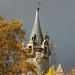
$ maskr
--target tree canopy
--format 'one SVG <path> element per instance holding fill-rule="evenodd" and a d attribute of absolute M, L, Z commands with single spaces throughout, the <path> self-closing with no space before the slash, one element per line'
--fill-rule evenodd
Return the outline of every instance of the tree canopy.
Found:
<path fill-rule="evenodd" d="M 36 67 L 33 63 L 27 62 L 27 59 L 30 57 L 26 54 L 30 53 L 29 50 L 26 50 L 22 49 L 22 41 L 23 43 L 26 39 L 26 35 L 25 37 L 26 31 L 22 30 L 22 28 L 21 28 L 23 24 L 22 20 L 18 20 L 11 18 L 8 22 L 4 21 L 5 20 L 1 17 L 3 16 L 0 16 L 0 75 L 13 75 L 25 73 L 25 75 L 28 73 L 26 72 L 31 72 L 35 74 L 36 74 L 36 70 L 35 72 Z"/>

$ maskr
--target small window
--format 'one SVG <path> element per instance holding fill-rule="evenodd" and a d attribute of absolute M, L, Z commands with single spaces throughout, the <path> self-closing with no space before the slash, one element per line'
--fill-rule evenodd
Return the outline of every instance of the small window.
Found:
<path fill-rule="evenodd" d="M 29 48 L 32 48 L 32 46 L 29 46 Z"/>
<path fill-rule="evenodd" d="M 44 53 L 47 54 L 47 48 L 45 48 Z"/>

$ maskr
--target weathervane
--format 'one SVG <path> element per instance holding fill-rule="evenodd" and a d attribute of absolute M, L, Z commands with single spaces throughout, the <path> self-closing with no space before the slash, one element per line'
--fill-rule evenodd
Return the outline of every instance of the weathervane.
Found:
<path fill-rule="evenodd" d="M 39 0 L 38 3 L 38 9 L 37 7 L 38 12 L 39 12 L 41 1 L 42 0 Z"/>

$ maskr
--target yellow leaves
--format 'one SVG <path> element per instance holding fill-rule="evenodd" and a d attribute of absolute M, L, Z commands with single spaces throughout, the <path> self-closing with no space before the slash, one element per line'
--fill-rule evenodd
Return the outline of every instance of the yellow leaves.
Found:
<path fill-rule="evenodd" d="M 13 24 L 16 28 L 16 29 L 21 27 L 23 23 L 23 21 L 21 20 L 17 20 L 12 18 L 8 21 L 10 25 L 12 25 L 13 28 Z"/>
<path fill-rule="evenodd" d="M 26 31 L 24 32 L 21 28 L 22 24 L 23 24 L 22 20 L 18 20 L 11 18 L 13 19 L 11 19 L 7 22 L 2 19 L 2 17 L 0 17 L 0 58 L 1 56 L 0 61 L 1 61 L 0 64 L 1 66 L 4 65 L 4 61 L 6 64 L 6 62 L 9 64 L 5 65 L 4 71 L 3 71 L 3 67 L 0 67 L 0 68 L 3 72 L 2 73 L 2 75 L 5 75 L 4 73 L 5 70 L 7 73 L 6 75 L 12 75 L 16 75 L 16 71 L 18 74 L 20 70 L 22 73 L 22 69 L 24 69 L 26 73 L 29 71 L 33 72 L 34 74 L 36 66 L 33 64 L 27 62 L 27 60 L 29 57 L 29 55 L 28 54 L 32 51 L 28 50 L 23 50 L 22 48 L 22 44 L 21 46 L 22 41 L 25 41 L 26 35 L 25 37 Z M 11 72 L 11 74 L 9 71 L 9 67 Z"/>
<path fill-rule="evenodd" d="M 45 75 L 56 75 L 56 71 L 54 70 L 54 66 L 51 66 L 50 70 L 49 68 L 49 72 Z"/>
<path fill-rule="evenodd" d="M 17 20 L 12 18 L 12 20 L 11 18 L 8 22 L 2 21 L 0 21 L 0 33 L 2 31 L 6 32 L 10 31 L 8 32 L 16 30 L 19 32 L 21 30 L 20 27 L 21 27 L 23 23 L 22 20 Z"/>
<path fill-rule="evenodd" d="M 52 43 L 51 41 L 50 48 L 54 48 L 52 49 L 56 50 L 56 47 L 53 41 Z"/>
<path fill-rule="evenodd" d="M 19 48 L 23 47 L 19 44 L 15 45 Z"/>
<path fill-rule="evenodd" d="M 14 66 L 16 69 L 18 67 L 16 63 Z"/>
<path fill-rule="evenodd" d="M 3 20 L 2 15 L 0 15 L 0 21 L 3 21 L 4 19 Z"/>

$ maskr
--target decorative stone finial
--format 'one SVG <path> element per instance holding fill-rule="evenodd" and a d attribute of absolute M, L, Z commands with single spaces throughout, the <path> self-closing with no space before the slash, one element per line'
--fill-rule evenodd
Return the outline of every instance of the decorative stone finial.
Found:
<path fill-rule="evenodd" d="M 41 1 L 42 0 L 39 0 L 38 3 L 37 11 L 39 12 Z"/>
<path fill-rule="evenodd" d="M 48 30 L 46 33 L 45 39 L 49 39 Z"/>
<path fill-rule="evenodd" d="M 48 31 L 47 30 L 46 35 L 48 35 Z"/>

